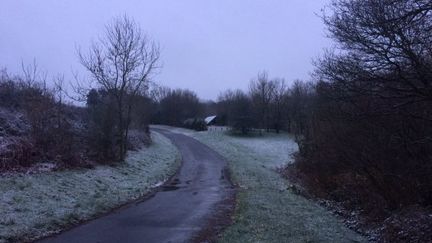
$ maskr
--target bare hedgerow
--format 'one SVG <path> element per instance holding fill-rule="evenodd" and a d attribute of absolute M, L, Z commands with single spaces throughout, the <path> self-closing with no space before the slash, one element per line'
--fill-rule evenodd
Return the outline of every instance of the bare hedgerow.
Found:
<path fill-rule="evenodd" d="M 20 76 L 11 76 L 4 72 L 1 77 L 0 84 L 0 130 L 2 138 L 1 145 L 2 161 L 1 170 L 8 169 L 19 166 L 29 166 L 39 162 L 49 161 L 58 163 L 63 166 L 74 166 L 82 164 L 85 156 L 79 138 L 79 132 L 75 124 L 81 122 L 81 116 L 76 113 L 77 109 L 67 105 L 60 99 L 61 95 L 56 89 L 49 89 L 46 84 L 45 75 L 39 75 L 36 64 L 32 64 L 30 68 L 25 68 L 24 75 Z"/>

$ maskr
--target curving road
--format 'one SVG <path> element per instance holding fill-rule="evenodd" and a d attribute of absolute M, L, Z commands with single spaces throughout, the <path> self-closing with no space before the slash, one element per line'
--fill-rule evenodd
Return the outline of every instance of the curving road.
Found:
<path fill-rule="evenodd" d="M 103 217 L 99 218 L 60 234 L 40 241 L 44 243 L 63 242 L 97 243 L 126 242 L 156 242 L 189 242 L 202 230 L 206 227 L 211 219 L 221 213 L 218 209 L 220 204 L 231 197 L 233 192 L 232 186 L 224 172 L 226 163 L 220 155 L 196 140 L 187 136 L 170 132 L 166 130 L 154 129 L 167 137 L 178 147 L 183 159 L 182 165 L 177 174 L 150 198 L 141 202 L 132 204 Z"/>

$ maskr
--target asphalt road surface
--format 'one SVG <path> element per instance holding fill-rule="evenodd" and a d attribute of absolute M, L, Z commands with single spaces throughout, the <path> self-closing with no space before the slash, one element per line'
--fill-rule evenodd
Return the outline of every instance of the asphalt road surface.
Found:
<path fill-rule="evenodd" d="M 173 242 L 190 242 L 195 235 L 207 225 L 210 219 L 219 213 L 218 205 L 228 198 L 233 189 L 224 172 L 226 163 L 220 155 L 201 143 L 187 136 L 170 132 L 166 130 L 156 130 L 170 139 L 178 148 L 182 156 L 182 165 L 177 174 L 150 198 L 141 202 L 132 204 L 100 218 L 96 219 L 55 236 L 41 240 L 42 243 L 63 242 L 85 243 L 136 242 L 142 243 Z"/>

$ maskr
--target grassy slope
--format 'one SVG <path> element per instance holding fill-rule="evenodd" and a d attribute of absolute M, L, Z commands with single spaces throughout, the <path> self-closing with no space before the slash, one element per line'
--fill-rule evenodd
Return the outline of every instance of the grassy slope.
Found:
<path fill-rule="evenodd" d="M 154 143 L 148 148 L 135 152 L 130 152 L 124 164 L 115 167 L 105 166 L 99 166 L 94 169 L 86 169 L 49 173 L 34 175 L 0 177 L 0 242 L 19 241 L 37 238 L 57 231 L 63 227 L 90 218 L 142 196 L 149 192 L 154 185 L 165 180 L 176 171 L 180 161 L 178 151 L 168 139 L 156 133 L 152 135 Z"/>
<path fill-rule="evenodd" d="M 320 206 L 288 190 L 288 182 L 280 177 L 274 168 L 293 161 L 289 154 L 297 150 L 297 146 L 288 135 L 268 135 L 264 137 L 248 138 L 241 138 L 228 136 L 222 133 L 213 132 L 189 133 L 189 134 L 216 150 L 228 160 L 234 183 L 238 184 L 240 191 L 237 198 L 238 206 L 235 216 L 235 223 L 226 229 L 221 238 L 220 242 L 296 242 L 364 242 L 363 238 L 345 227 L 337 218 Z"/>

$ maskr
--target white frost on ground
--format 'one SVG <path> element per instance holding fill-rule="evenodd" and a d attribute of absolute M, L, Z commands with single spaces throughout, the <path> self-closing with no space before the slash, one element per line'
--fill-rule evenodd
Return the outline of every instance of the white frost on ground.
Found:
<path fill-rule="evenodd" d="M 293 161 L 291 154 L 298 149 L 292 138 L 286 134 L 276 135 L 266 134 L 261 137 L 237 137 L 229 136 L 222 132 L 187 132 L 193 137 L 213 148 L 227 159 L 232 176 L 233 182 L 239 186 L 239 192 L 237 196 L 237 208 L 234 216 L 235 222 L 222 233 L 220 242 L 276 242 L 365 242 L 364 238 L 345 227 L 342 221 L 338 219 L 328 211 L 314 202 L 306 199 L 289 190 L 291 184 L 276 172 L 275 168 Z M 182 133 L 188 133 L 181 130 Z"/>
<path fill-rule="evenodd" d="M 170 130 L 168 131 L 172 132 L 185 135 L 188 136 L 192 136 L 196 133 L 201 133 L 189 129 L 177 127 L 173 127 L 165 125 L 150 125 L 151 128 L 161 129 Z"/>
<path fill-rule="evenodd" d="M 102 213 L 145 195 L 153 188 L 165 181 L 176 171 L 180 162 L 180 155 L 176 148 L 168 139 L 157 133 L 152 134 L 153 143 L 150 147 L 134 152 L 130 152 L 127 157 L 126 162 L 117 166 L 98 166 L 93 169 L 85 169 L 57 172 L 50 172 L 32 175 L 12 175 L 0 177 L 0 242 L 31 240 L 49 234 L 56 232 L 68 225 L 92 218 Z"/>
<path fill-rule="evenodd" d="M 266 156 L 266 160 L 256 162 L 271 168 L 278 168 L 286 165 L 293 162 L 293 154 L 298 151 L 298 146 L 291 135 L 285 133 L 277 134 L 264 134 L 261 136 L 257 135 L 252 137 L 229 137 L 232 141 L 246 147 L 250 150 Z M 222 133 L 217 133 L 216 136 L 225 135 Z"/>

